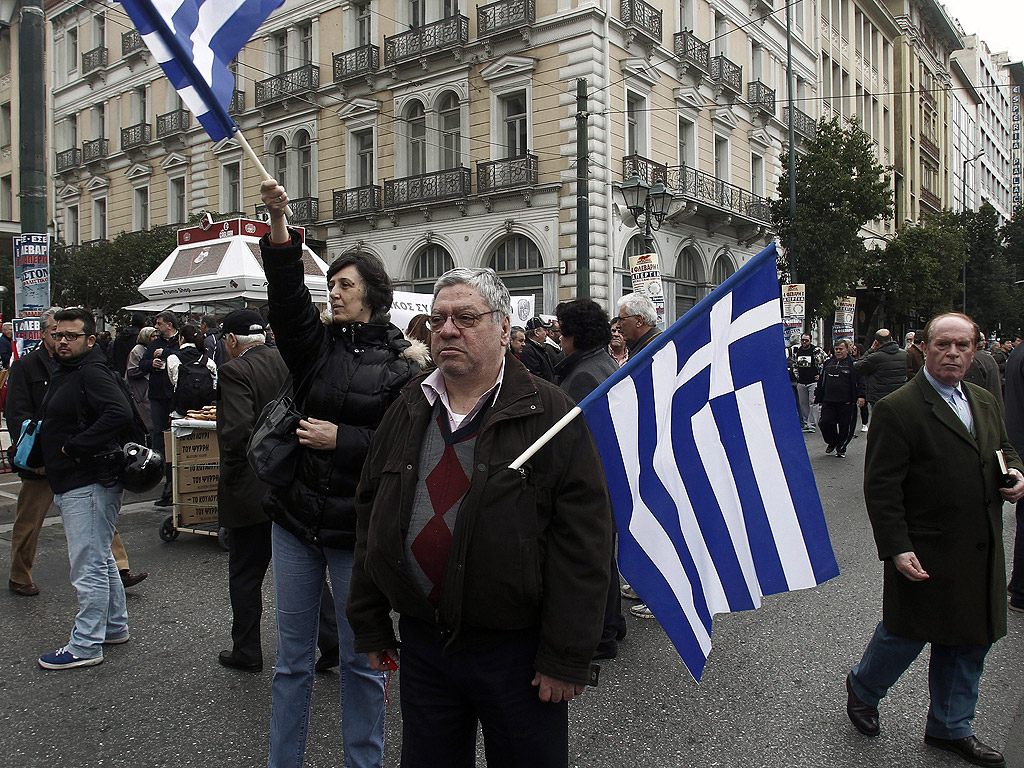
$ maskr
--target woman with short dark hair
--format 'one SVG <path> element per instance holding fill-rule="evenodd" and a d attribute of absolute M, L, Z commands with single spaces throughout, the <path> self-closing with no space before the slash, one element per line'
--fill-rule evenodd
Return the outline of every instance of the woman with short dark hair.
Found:
<path fill-rule="evenodd" d="M 555 372 L 559 386 L 578 403 L 619 368 L 617 364 L 608 354 L 607 350 L 611 337 L 609 318 L 603 309 L 590 298 L 582 298 L 559 304 L 555 311 L 561 328 L 562 340 L 562 349 L 566 357 L 555 366 Z"/>

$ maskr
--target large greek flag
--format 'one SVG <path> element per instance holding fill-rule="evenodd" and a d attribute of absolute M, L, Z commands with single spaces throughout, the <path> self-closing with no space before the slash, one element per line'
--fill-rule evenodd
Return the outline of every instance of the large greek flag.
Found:
<path fill-rule="evenodd" d="M 214 141 L 219 141 L 233 135 L 236 127 L 227 110 L 235 88 L 235 79 L 228 66 L 237 54 L 271 13 L 283 4 L 284 0 L 119 0 L 149 49 L 188 108 L 192 111 Z"/>
<path fill-rule="evenodd" d="M 619 570 L 656 615 L 694 678 L 699 681 L 710 649 L 713 614 L 758 608 L 764 595 L 812 587 L 839 574 L 795 407 L 783 346 L 775 245 L 771 245 L 734 274 L 580 403 L 602 456 L 619 531 Z"/>

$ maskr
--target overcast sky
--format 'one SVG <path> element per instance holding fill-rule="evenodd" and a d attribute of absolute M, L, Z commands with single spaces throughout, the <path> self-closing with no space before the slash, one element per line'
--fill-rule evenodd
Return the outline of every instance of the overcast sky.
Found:
<path fill-rule="evenodd" d="M 1012 60 L 1017 61 L 1024 60 L 1024 0 L 939 0 L 945 2 L 949 14 L 959 20 L 966 34 L 978 34 L 988 45 L 992 52 L 1009 51 Z"/>

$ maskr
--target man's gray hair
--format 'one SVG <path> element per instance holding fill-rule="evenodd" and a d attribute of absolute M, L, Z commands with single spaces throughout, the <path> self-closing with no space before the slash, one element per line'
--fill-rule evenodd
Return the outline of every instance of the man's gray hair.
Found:
<path fill-rule="evenodd" d="M 650 298 L 643 294 L 635 292 L 623 296 L 617 301 L 617 308 L 625 308 L 631 316 L 638 316 L 642 318 L 647 325 L 653 327 L 657 325 L 658 321 L 657 309 Z"/>
<path fill-rule="evenodd" d="M 456 267 L 446 272 L 438 278 L 434 285 L 433 296 L 435 301 L 440 290 L 446 287 L 463 284 L 468 285 L 478 291 L 490 309 L 497 313 L 497 316 L 492 315 L 492 320 L 496 323 L 500 323 L 503 318 L 511 316 L 512 312 L 511 299 L 508 289 L 492 268 L 482 268 Z"/>
<path fill-rule="evenodd" d="M 63 308 L 56 306 L 52 306 L 40 314 L 40 332 L 45 331 L 53 321 L 53 316 Z"/>
<path fill-rule="evenodd" d="M 245 335 L 232 334 L 235 338 L 237 343 L 243 346 L 245 346 L 256 343 L 265 343 L 266 339 L 266 335 L 263 331 L 259 333 L 253 333 Z"/>

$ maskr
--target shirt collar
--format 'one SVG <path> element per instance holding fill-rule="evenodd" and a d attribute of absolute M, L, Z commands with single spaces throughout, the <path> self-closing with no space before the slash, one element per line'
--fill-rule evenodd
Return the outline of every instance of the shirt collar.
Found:
<path fill-rule="evenodd" d="M 445 381 L 441 369 L 437 368 L 421 382 L 421 388 L 429 404 L 433 407 L 439 399 L 446 411 L 452 431 L 456 431 L 463 422 L 472 419 L 487 405 L 495 403 L 499 395 L 505 368 L 505 359 L 502 358 L 501 368 L 493 386 L 483 393 L 468 414 L 455 414 L 450 405 Z"/>
<path fill-rule="evenodd" d="M 952 397 L 954 392 L 958 393 L 960 397 L 967 400 L 962 388 L 962 382 L 958 382 L 956 386 L 951 386 L 937 380 L 926 368 L 922 368 L 926 378 L 936 391 L 947 401 Z"/>

